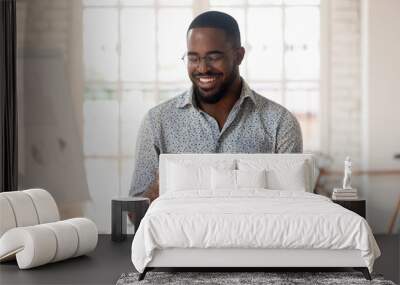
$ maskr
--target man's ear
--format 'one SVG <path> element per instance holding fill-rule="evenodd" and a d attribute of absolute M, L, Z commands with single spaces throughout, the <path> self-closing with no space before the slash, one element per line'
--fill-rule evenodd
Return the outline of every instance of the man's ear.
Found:
<path fill-rule="evenodd" d="M 243 47 L 241 47 L 237 49 L 236 52 L 236 64 L 239 65 L 240 65 L 244 57 L 245 53 L 245 48 Z"/>

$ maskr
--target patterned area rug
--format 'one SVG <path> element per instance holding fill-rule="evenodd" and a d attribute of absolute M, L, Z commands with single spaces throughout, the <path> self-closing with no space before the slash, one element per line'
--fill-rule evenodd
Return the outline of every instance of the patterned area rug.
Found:
<path fill-rule="evenodd" d="M 360 272 L 148 272 L 144 280 L 138 281 L 139 273 L 132 273 L 122 274 L 116 284 L 119 285 L 131 285 L 138 284 L 142 285 L 149 284 L 155 284 L 159 285 L 168 284 L 176 285 L 197 284 L 211 284 L 215 285 L 219 284 L 223 285 L 244 284 L 290 285 L 295 284 L 325 284 L 332 285 L 363 284 L 396 285 L 392 281 L 384 280 L 381 275 L 372 275 L 373 281 L 366 280 Z"/>

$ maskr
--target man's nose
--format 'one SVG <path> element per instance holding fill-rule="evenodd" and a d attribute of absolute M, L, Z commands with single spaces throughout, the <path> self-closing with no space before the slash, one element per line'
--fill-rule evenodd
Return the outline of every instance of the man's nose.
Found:
<path fill-rule="evenodd" d="M 199 61 L 198 67 L 198 71 L 201 73 L 206 73 L 209 68 L 209 67 L 205 58 L 200 58 Z"/>

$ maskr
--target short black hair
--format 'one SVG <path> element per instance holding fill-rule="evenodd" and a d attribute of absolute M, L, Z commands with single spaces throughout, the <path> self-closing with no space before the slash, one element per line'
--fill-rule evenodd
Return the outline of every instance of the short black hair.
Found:
<path fill-rule="evenodd" d="M 240 32 L 238 24 L 236 20 L 231 16 L 225 13 L 217 11 L 207 11 L 195 17 L 189 26 L 187 33 L 188 34 L 191 29 L 196 28 L 213 28 L 222 29 L 226 33 L 228 40 L 230 40 L 234 47 L 240 47 L 241 45 Z"/>

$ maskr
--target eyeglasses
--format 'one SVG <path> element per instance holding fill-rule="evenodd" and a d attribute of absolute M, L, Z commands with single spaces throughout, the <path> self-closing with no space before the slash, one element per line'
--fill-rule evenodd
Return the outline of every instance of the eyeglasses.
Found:
<path fill-rule="evenodd" d="M 198 67 L 200 64 L 201 60 L 205 60 L 204 61 L 207 66 L 214 66 L 220 62 L 225 57 L 225 53 L 211 53 L 205 56 L 201 57 L 197 55 L 185 53 L 181 58 L 185 63 L 188 67 Z"/>

